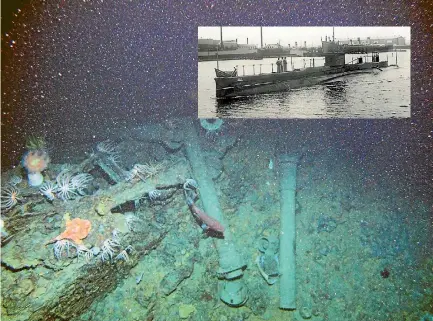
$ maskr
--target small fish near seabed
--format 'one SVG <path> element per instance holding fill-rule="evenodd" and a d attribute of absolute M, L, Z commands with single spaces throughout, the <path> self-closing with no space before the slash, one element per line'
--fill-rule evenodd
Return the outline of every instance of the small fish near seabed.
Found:
<path fill-rule="evenodd" d="M 143 272 L 137 276 L 136 279 L 136 283 L 137 285 L 140 284 L 141 280 L 142 281 L 144 274 L 144 272 Z"/>
<path fill-rule="evenodd" d="M 196 206 L 192 200 L 188 198 L 187 202 L 190 210 L 194 217 L 202 223 L 202 226 L 209 235 L 212 236 L 223 238 L 225 229 L 220 222 L 219 222 L 215 219 L 211 217 L 202 210 Z"/>

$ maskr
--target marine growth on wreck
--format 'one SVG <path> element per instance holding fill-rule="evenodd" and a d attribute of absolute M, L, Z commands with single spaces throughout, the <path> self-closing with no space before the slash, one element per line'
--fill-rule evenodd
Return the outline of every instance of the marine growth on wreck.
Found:
<path fill-rule="evenodd" d="M 153 123 L 131 128 L 113 140 L 105 140 L 88 147 L 90 152 L 78 155 L 69 164 L 56 162 L 56 149 L 36 154 L 44 160 L 51 160 L 41 172 L 44 181 L 38 186 L 30 186 L 24 164 L 2 173 L 2 318 L 6 320 L 124 320 L 204 320 L 237 319 L 262 320 L 309 319 L 324 320 L 335 314 L 330 309 L 352 311 L 347 297 L 368 303 L 375 302 L 375 297 L 362 297 L 347 286 L 380 287 L 382 292 L 391 291 L 393 282 L 405 282 L 403 271 L 409 258 L 415 258 L 417 243 L 410 241 L 414 232 L 398 222 L 398 213 L 392 210 L 395 199 L 384 198 L 377 202 L 364 202 L 377 198 L 372 179 L 354 171 L 347 165 L 341 167 L 321 144 L 299 147 L 300 138 L 283 143 L 279 140 L 271 145 L 245 121 L 227 122 L 218 133 L 209 134 L 206 127 L 191 119 L 180 119 L 170 125 Z M 276 156 L 282 151 L 296 151 L 297 176 L 295 196 L 296 234 L 296 310 L 280 309 L 281 253 L 286 248 L 280 242 L 282 161 Z M 428 211 L 421 203 L 412 209 L 400 202 L 399 208 L 415 216 Z M 209 184 L 223 216 L 216 218 L 209 194 Z M 429 284 L 425 274 L 418 274 L 423 284 Z M 349 185 L 345 178 L 357 176 Z M 398 245 L 391 240 L 399 234 Z M 377 211 L 385 212 L 379 221 Z"/>

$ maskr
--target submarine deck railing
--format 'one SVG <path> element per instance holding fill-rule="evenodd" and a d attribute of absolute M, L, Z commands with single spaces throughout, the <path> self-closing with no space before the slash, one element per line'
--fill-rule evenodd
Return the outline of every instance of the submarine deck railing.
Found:
<path fill-rule="evenodd" d="M 247 75 L 259 75 L 265 73 L 277 73 L 277 68 L 276 63 L 269 64 L 260 64 L 240 65 L 236 65 L 236 69 L 238 70 L 238 75 L 246 76 Z M 290 57 L 290 64 L 288 60 L 287 71 L 293 71 L 299 68 L 307 68 L 307 63 L 309 60 L 309 67 L 316 67 L 316 62 L 326 59 L 323 57 L 306 58 L 298 57 Z M 364 62 L 373 61 L 373 57 L 378 53 L 375 52 L 370 54 L 364 55 L 360 55 L 345 64 L 353 64 L 358 61 L 358 59 L 362 57 Z M 386 56 L 386 60 L 388 63 L 388 53 Z M 318 65 L 323 67 L 323 63 Z M 263 69 L 268 70 L 263 72 Z M 397 56 L 396 58 L 396 65 L 397 63 Z M 242 67 L 242 69 L 239 68 Z M 255 72 L 258 71 L 258 73 Z"/>
<path fill-rule="evenodd" d="M 238 70 L 238 75 L 240 75 L 240 71 L 242 71 L 242 76 L 249 75 L 259 75 L 265 73 L 277 73 L 277 68 L 276 63 L 272 63 L 270 64 L 262 64 L 240 65 L 236 65 L 236 69 Z M 305 58 L 299 59 L 299 61 L 295 63 L 291 56 L 290 63 L 288 60 L 287 67 L 288 67 L 286 71 L 293 71 L 298 68 L 301 68 L 302 64 L 304 69 L 305 67 L 306 69 L 308 60 L 309 60 L 309 67 L 315 67 L 318 60 L 324 60 L 324 57 Z M 263 69 L 270 70 L 266 72 L 262 72 Z M 238 68 L 242 66 L 242 69 Z M 302 58 L 300 57 L 294 57 L 297 58 Z M 258 73 L 255 72 L 258 70 Z"/>

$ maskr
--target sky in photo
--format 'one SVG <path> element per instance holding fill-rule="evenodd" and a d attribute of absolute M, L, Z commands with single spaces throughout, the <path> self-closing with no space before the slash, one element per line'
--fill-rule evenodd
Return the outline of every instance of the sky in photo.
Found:
<path fill-rule="evenodd" d="M 289 45 L 294 46 L 296 41 L 300 46 L 306 41 L 308 46 L 316 46 L 321 45 L 321 36 L 324 40 L 326 35 L 332 37 L 333 27 L 263 27 L 263 45 L 279 43 L 284 46 Z M 357 39 L 359 36 L 362 40 L 368 37 L 375 38 L 393 38 L 399 36 L 403 36 L 406 40 L 406 44 L 410 44 L 410 27 L 335 27 L 335 40 Z M 249 44 L 260 45 L 260 27 L 223 27 L 223 40 L 238 40 L 238 43 L 247 43 L 247 37 Z M 220 39 L 220 27 L 198 27 L 198 37 L 203 38 Z"/>

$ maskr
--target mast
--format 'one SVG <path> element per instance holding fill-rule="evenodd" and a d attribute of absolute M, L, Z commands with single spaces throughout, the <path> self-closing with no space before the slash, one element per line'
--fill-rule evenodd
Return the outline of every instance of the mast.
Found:
<path fill-rule="evenodd" d="M 333 29 L 333 43 L 335 41 L 334 34 L 334 26 Z"/>
<path fill-rule="evenodd" d="M 221 49 L 224 49 L 223 38 L 222 26 L 220 26 L 220 37 Z"/>
<path fill-rule="evenodd" d="M 261 41 L 261 48 L 263 48 L 263 37 L 262 26 L 260 27 Z"/>
<path fill-rule="evenodd" d="M 219 54 L 219 49 L 217 46 L 217 52 L 216 56 L 217 60 L 217 69 L 219 69 L 219 59 L 218 52 Z"/>
<path fill-rule="evenodd" d="M 222 26 L 220 26 L 220 46 L 222 50 L 224 49 L 223 40 Z M 219 47 L 217 47 L 216 60 L 217 58 L 217 69 L 219 69 Z"/>

